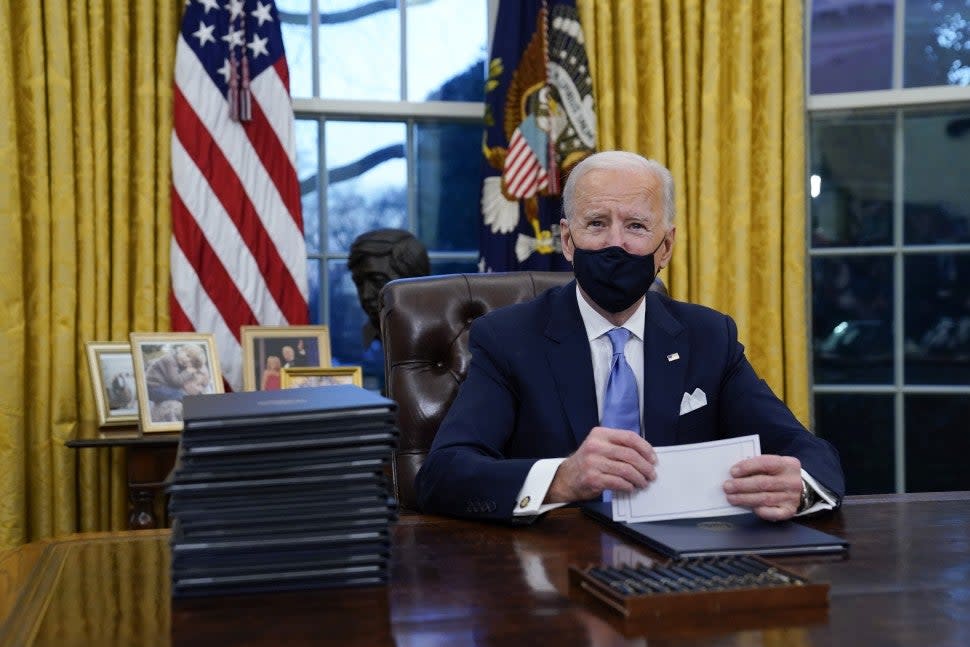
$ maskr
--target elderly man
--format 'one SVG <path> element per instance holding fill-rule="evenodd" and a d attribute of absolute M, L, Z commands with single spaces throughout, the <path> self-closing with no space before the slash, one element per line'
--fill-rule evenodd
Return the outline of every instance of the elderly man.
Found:
<path fill-rule="evenodd" d="M 470 333 L 471 363 L 466 379 L 440 429 L 415 484 L 423 511 L 520 522 L 566 503 L 599 498 L 605 490 L 629 492 L 647 486 L 657 475 L 655 447 L 759 434 L 763 455 L 738 462 L 724 486 L 728 501 L 773 521 L 837 506 L 845 490 L 838 455 L 828 443 L 808 432 L 756 374 L 744 354 L 731 318 L 701 306 L 675 301 L 647 290 L 657 273 L 670 262 L 675 236 L 673 178 L 664 166 L 634 154 L 615 151 L 589 156 L 573 169 L 564 188 L 564 218 L 560 221 L 563 253 L 573 265 L 576 281 L 548 291 L 529 302 L 495 310 L 474 322 Z M 707 404 L 680 416 L 682 396 L 699 388 L 706 394 Z"/>

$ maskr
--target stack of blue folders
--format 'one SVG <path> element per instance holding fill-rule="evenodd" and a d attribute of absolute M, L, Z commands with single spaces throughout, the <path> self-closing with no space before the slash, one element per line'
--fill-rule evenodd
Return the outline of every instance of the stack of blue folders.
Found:
<path fill-rule="evenodd" d="M 184 402 L 184 425 L 175 466 L 168 485 L 170 513 L 173 519 L 171 572 L 173 596 L 219 595 L 313 588 L 378 585 L 386 583 L 390 527 L 398 515 L 385 473 L 397 438 L 393 401 L 355 386 L 341 385 L 278 391 L 236 393 L 187 397 Z"/>

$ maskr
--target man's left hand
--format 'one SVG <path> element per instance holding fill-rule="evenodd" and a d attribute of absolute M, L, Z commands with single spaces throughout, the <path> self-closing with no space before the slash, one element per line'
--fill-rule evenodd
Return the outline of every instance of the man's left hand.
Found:
<path fill-rule="evenodd" d="M 772 455 L 761 455 L 740 461 L 731 468 L 732 478 L 725 482 L 724 489 L 729 503 L 750 509 L 761 518 L 772 521 L 789 519 L 796 514 L 801 500 L 802 482 L 800 461 L 795 457 Z"/>

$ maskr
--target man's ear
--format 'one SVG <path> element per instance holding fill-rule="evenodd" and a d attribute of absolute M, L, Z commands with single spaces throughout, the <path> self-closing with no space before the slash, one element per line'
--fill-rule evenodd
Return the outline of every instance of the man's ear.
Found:
<path fill-rule="evenodd" d="M 672 253 L 676 231 L 676 227 L 672 226 L 668 231 L 661 246 L 661 252 L 659 256 L 659 266 L 658 270 L 666 268 L 672 258 Z"/>
<path fill-rule="evenodd" d="M 569 230 L 569 223 L 567 219 L 563 218 L 560 221 L 560 236 L 563 255 L 567 261 L 571 263 L 573 259 L 574 248 L 572 239 Z"/>

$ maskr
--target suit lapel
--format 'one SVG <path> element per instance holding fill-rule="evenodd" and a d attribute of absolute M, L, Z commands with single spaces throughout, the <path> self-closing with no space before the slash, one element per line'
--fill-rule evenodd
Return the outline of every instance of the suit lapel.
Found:
<path fill-rule="evenodd" d="M 552 297 L 549 320 L 545 333 L 547 341 L 546 354 L 556 386 L 555 392 L 559 395 L 577 447 L 581 444 L 597 421 L 597 410 L 590 349 L 585 330 L 576 301 L 576 284 L 573 280 Z"/>
<path fill-rule="evenodd" d="M 681 399 L 683 395 L 689 356 L 689 348 L 683 326 L 670 314 L 663 300 L 655 292 L 648 292 L 644 336 L 644 421 L 645 437 L 652 445 L 661 446 L 676 444 Z"/>

